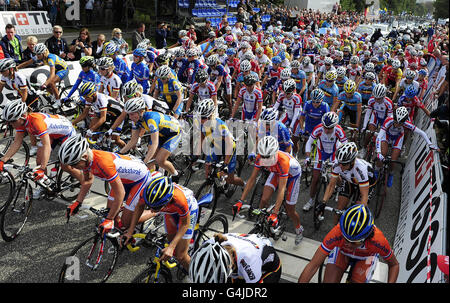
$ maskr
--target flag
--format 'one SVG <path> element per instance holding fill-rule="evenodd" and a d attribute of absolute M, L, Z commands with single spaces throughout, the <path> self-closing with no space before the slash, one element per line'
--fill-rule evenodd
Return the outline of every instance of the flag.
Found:
<path fill-rule="evenodd" d="M 367 17 L 368 12 L 369 8 L 370 7 L 366 7 L 365 9 L 364 16 Z"/>

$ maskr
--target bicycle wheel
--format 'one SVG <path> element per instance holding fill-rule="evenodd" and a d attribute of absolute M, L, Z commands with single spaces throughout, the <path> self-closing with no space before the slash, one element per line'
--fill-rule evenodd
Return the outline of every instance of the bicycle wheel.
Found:
<path fill-rule="evenodd" d="M 15 183 L 13 175 L 8 171 L 4 171 L 0 173 L 0 194 L 1 192 L 0 201 L 0 212 L 1 212 L 8 201 L 12 198 L 14 191 L 15 187 Z"/>
<path fill-rule="evenodd" d="M 62 198 L 66 201 L 70 202 L 74 201 L 77 197 L 79 193 L 81 185 L 79 181 L 68 173 L 64 171 L 60 168 L 58 173 L 57 180 L 57 184 L 59 184 L 59 189 L 61 190 L 60 194 Z"/>
<path fill-rule="evenodd" d="M 209 204 L 205 206 L 200 207 L 199 210 L 199 214 L 200 218 L 199 221 L 200 225 L 204 225 L 213 215 L 215 211 L 217 204 L 217 193 L 214 184 L 208 181 L 206 181 L 201 185 L 196 194 L 195 197 L 197 201 L 202 197 L 207 194 L 212 194 L 213 196 L 213 201 Z M 209 212 L 209 215 L 206 214 Z"/>
<path fill-rule="evenodd" d="M 204 225 L 199 227 L 194 244 L 194 251 L 198 249 L 203 242 L 213 237 L 215 233 L 228 233 L 228 221 L 226 217 L 222 214 L 218 214 L 209 219 Z"/>
<path fill-rule="evenodd" d="M 158 273 L 155 278 L 156 266 L 155 264 L 151 264 L 148 268 L 143 271 L 137 276 L 132 280 L 132 283 L 172 283 L 172 276 L 170 272 L 166 267 L 162 266 L 160 268 L 159 273 Z"/>
<path fill-rule="evenodd" d="M 375 198 L 373 209 L 373 213 L 376 219 L 377 218 L 378 218 L 380 214 L 386 197 L 387 191 L 387 174 L 383 173 L 381 173 L 378 181 L 376 187 Z"/>
<path fill-rule="evenodd" d="M 313 221 L 315 230 L 319 230 L 321 223 L 322 220 L 318 219 L 320 214 L 316 211 L 316 207 L 321 201 L 321 199 L 324 195 L 327 185 L 321 177 L 317 186 L 317 191 L 315 196 L 314 203 L 313 208 L 314 206 L 313 213 Z"/>
<path fill-rule="evenodd" d="M 258 175 L 257 180 L 253 189 L 249 204 L 250 204 L 250 208 L 248 212 L 248 218 L 252 220 L 255 216 L 252 210 L 258 208 L 259 208 L 259 204 L 262 198 L 265 183 L 267 175 L 264 173 L 262 173 Z"/>
<path fill-rule="evenodd" d="M 179 155 L 171 157 L 169 161 L 171 161 L 174 167 L 178 172 L 179 173 L 179 177 L 178 184 L 179 184 L 183 186 L 187 186 L 188 185 L 192 175 L 192 174 L 196 173 L 192 170 L 191 160 L 190 162 L 189 156 L 182 155 Z"/>
<path fill-rule="evenodd" d="M 31 187 L 27 181 L 22 181 L 14 192 L 12 199 L 9 199 L 3 208 L 0 219 L 0 231 L 3 239 L 8 242 L 12 241 L 19 235 L 27 221 L 29 215 L 31 210 L 33 200 L 32 199 L 32 191 Z"/>
<path fill-rule="evenodd" d="M 103 239 L 100 234 L 97 234 L 80 243 L 66 258 L 59 275 L 59 283 L 99 283 L 106 282 L 112 273 L 118 259 L 119 251 L 117 244 L 111 238 L 106 238 L 102 248 L 102 244 Z M 103 253 L 97 268 L 93 269 L 101 249 L 103 249 Z"/>
<path fill-rule="evenodd" d="M 28 144 L 24 141 L 22 141 L 22 144 L 18 151 L 15 154 L 13 159 L 14 163 L 15 164 L 19 166 L 24 166 L 28 165 L 30 157 L 30 152 Z M 3 157 L 6 153 L 14 140 L 14 137 L 8 137 L 0 139 L 0 157 Z"/>

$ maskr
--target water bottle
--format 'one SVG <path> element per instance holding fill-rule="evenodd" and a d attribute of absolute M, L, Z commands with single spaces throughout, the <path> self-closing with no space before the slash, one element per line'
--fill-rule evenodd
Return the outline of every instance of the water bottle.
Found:
<path fill-rule="evenodd" d="M 57 175 L 57 171 L 58 171 L 56 167 L 52 167 L 49 174 L 49 178 L 53 178 Z"/>

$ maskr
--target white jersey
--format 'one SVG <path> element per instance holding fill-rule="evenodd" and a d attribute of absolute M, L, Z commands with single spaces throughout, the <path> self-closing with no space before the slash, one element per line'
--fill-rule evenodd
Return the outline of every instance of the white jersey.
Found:
<path fill-rule="evenodd" d="M 0 82 L 4 84 L 14 90 L 15 90 L 20 93 L 20 90 L 27 88 L 28 90 L 28 94 L 33 93 L 35 92 L 30 88 L 28 84 L 27 79 L 23 74 L 17 71 L 16 71 L 13 78 L 6 77 L 2 75 L 1 78 Z"/>
<path fill-rule="evenodd" d="M 309 83 L 314 84 L 315 82 L 315 69 L 313 64 L 311 63 L 306 67 L 302 64 L 300 67 L 300 69 L 304 71 L 306 75 L 307 80 L 309 76 L 310 75 L 312 74 L 311 82 Z"/>
<path fill-rule="evenodd" d="M 369 186 L 369 179 L 373 177 L 373 170 L 371 164 L 364 160 L 356 158 L 353 167 L 349 170 L 343 171 L 340 166 L 337 162 L 334 163 L 331 174 L 332 177 L 336 177 L 340 176 L 348 182 L 363 187 Z"/>
<path fill-rule="evenodd" d="M 348 77 L 351 80 L 355 81 L 357 76 L 360 75 L 362 75 L 362 67 L 359 65 L 357 65 L 354 69 L 350 63 L 347 67 Z"/>
<path fill-rule="evenodd" d="M 313 130 L 308 140 L 305 148 L 305 152 L 310 152 L 311 150 L 312 142 L 317 139 L 317 148 L 322 151 L 328 154 L 333 154 L 340 145 L 347 142 L 347 138 L 344 131 L 340 125 L 336 125 L 333 132 L 329 136 L 325 133 L 323 125 L 319 123 Z"/>
<path fill-rule="evenodd" d="M 103 87 L 103 91 L 99 91 L 102 93 L 108 96 L 112 96 L 113 91 L 114 92 L 119 92 L 118 99 L 120 98 L 120 91 L 122 83 L 122 82 L 119 76 L 113 73 L 110 77 L 101 76 L 100 82 Z"/>

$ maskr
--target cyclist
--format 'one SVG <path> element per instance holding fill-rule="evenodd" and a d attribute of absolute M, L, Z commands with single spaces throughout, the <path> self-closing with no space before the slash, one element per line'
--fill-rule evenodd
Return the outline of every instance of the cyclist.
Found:
<path fill-rule="evenodd" d="M 419 108 L 423 110 L 428 117 L 430 117 L 430 112 L 421 101 L 417 96 L 418 90 L 412 85 L 411 85 L 406 88 L 404 95 L 401 96 L 398 100 L 396 107 L 400 107 L 402 106 L 406 107 L 409 113 L 409 119 L 410 121 L 414 121 L 415 111 L 416 108 Z"/>
<path fill-rule="evenodd" d="M 50 73 L 47 79 L 41 87 L 41 88 L 49 90 L 55 98 L 55 101 L 53 105 L 56 108 L 60 106 L 60 96 L 57 84 L 66 78 L 69 72 L 68 66 L 66 62 L 58 56 L 50 53 L 45 44 L 41 43 L 35 44 L 34 50 L 35 56 L 31 59 L 20 64 L 17 68 L 18 69 L 24 68 L 32 64 L 42 61 L 44 65 L 48 65 L 50 69 Z"/>
<path fill-rule="evenodd" d="M 236 162 L 236 143 L 234 138 L 224 121 L 217 117 L 215 113 L 216 109 L 213 99 L 204 99 L 198 103 L 194 113 L 194 117 L 198 115 L 200 117 L 201 127 L 201 138 L 202 146 L 206 146 L 206 155 L 207 153 L 205 170 L 206 176 L 208 176 L 211 168 L 210 162 L 218 163 L 222 155 L 224 164 L 221 173 L 227 175 L 226 182 L 230 184 L 234 184 L 240 186 L 244 186 L 243 180 L 237 176 L 235 176 Z M 203 143 L 206 139 L 207 144 Z M 194 120 L 198 123 L 200 121 Z"/>
<path fill-rule="evenodd" d="M 308 88 L 306 81 L 306 73 L 302 70 L 300 69 L 301 65 L 300 61 L 296 60 L 293 60 L 290 65 L 291 69 L 291 78 L 295 80 L 296 84 L 296 90 L 303 100 L 307 100 L 307 96 Z"/>
<path fill-rule="evenodd" d="M 344 85 L 344 91 L 338 97 L 338 102 L 332 107 L 332 111 L 339 107 L 338 112 L 339 118 L 339 122 L 344 121 L 345 115 L 349 115 L 350 121 L 350 126 L 355 127 L 359 127 L 361 118 L 362 108 L 362 101 L 360 93 L 356 92 L 356 84 L 353 80 L 348 80 Z"/>
<path fill-rule="evenodd" d="M 290 130 L 290 133 L 294 133 L 297 127 L 298 127 L 299 119 L 302 109 L 302 100 L 300 96 L 296 92 L 296 82 L 292 79 L 288 79 L 283 84 L 283 92 L 280 93 L 277 100 L 273 106 L 273 109 L 277 111 L 280 105 L 284 112 L 284 114 L 279 117 L 280 121 Z"/>
<path fill-rule="evenodd" d="M 345 67 L 343 66 L 339 66 L 336 71 L 337 75 L 336 81 L 335 82 L 338 87 L 338 94 L 339 94 L 343 91 L 343 87 L 348 78 L 346 75 L 347 71 Z"/>
<path fill-rule="evenodd" d="M 163 101 L 167 103 L 174 117 L 177 118 L 181 114 L 184 105 L 183 100 L 183 89 L 181 84 L 177 79 L 172 78 L 171 74 L 171 70 L 169 66 L 163 65 L 156 70 L 157 81 L 153 97 L 157 100 L 160 96 Z"/>
<path fill-rule="evenodd" d="M 357 91 L 360 93 L 363 105 L 367 105 L 369 100 L 376 85 L 375 81 L 374 83 L 375 78 L 375 74 L 372 72 L 366 72 L 363 77 L 363 82 L 362 80 L 358 86 L 358 87 Z"/>
<path fill-rule="evenodd" d="M 224 66 L 220 64 L 219 58 L 217 54 L 208 57 L 207 64 L 209 67 L 207 71 L 209 75 L 209 79 L 214 83 L 217 91 L 221 88 L 222 82 L 225 89 L 226 100 L 230 109 L 232 108 L 232 98 L 231 100 L 232 89 L 231 76 L 225 71 Z"/>
<path fill-rule="evenodd" d="M 325 80 L 321 80 L 318 86 L 318 88 L 322 90 L 324 94 L 324 101 L 328 104 L 330 108 L 336 107 L 337 102 L 337 98 L 339 94 L 339 89 L 336 83 L 335 82 L 337 78 L 337 72 L 333 70 L 331 71 L 326 72 L 325 76 Z"/>
<path fill-rule="evenodd" d="M 323 282 L 328 283 L 339 283 L 341 280 L 345 271 L 349 265 L 353 266 L 349 280 L 355 283 L 368 283 L 371 279 L 376 267 L 380 255 L 388 266 L 388 283 L 395 283 L 397 279 L 399 271 L 399 264 L 386 238 L 380 229 L 375 226 L 373 216 L 367 206 L 358 204 L 347 209 L 340 219 L 340 222 L 328 233 L 310 261 L 303 270 L 298 280 L 299 284 L 309 282 L 328 256 L 328 261 L 326 267 Z"/>
<path fill-rule="evenodd" d="M 158 166 L 164 169 L 174 177 L 174 182 L 178 177 L 178 173 L 168 158 L 176 149 L 181 138 L 180 132 L 181 128 L 177 119 L 173 117 L 154 110 L 157 108 L 163 108 L 161 102 L 154 100 L 153 105 L 153 111 L 146 111 L 146 105 L 143 97 L 138 97 L 127 100 L 125 104 L 124 110 L 128 115 L 132 123 L 132 134 L 130 140 L 120 151 L 121 155 L 125 153 L 136 146 L 138 140 L 146 130 L 150 132 L 150 138 L 148 146 L 148 151 L 144 159 L 144 163 L 148 163 L 154 157 Z"/>
<path fill-rule="evenodd" d="M 336 71 L 336 68 L 332 65 L 333 63 L 333 61 L 331 57 L 326 57 L 324 61 L 324 64 L 318 70 L 315 86 L 316 88 L 320 81 L 325 79 L 326 74 L 331 71 Z"/>
<path fill-rule="evenodd" d="M 362 67 L 360 66 L 359 57 L 357 56 L 352 56 L 350 59 L 349 64 L 347 67 L 348 78 L 351 80 L 352 80 L 357 84 L 359 84 L 361 80 L 362 74 Z"/>
<path fill-rule="evenodd" d="M 206 66 L 201 62 L 197 59 L 198 54 L 198 50 L 195 48 L 191 48 L 186 51 L 186 56 L 187 58 L 183 63 L 177 74 L 178 78 L 181 82 L 186 83 L 193 84 L 195 80 L 195 76 L 198 70 L 202 68 L 206 68 Z"/>
<path fill-rule="evenodd" d="M 15 130 L 15 137 L 4 156 L 0 158 L 0 171 L 2 171 L 4 163 L 11 159 L 17 152 L 20 148 L 24 138 L 27 134 L 39 139 L 38 147 L 36 157 L 36 166 L 34 170 L 34 180 L 37 181 L 42 179 L 46 173 L 47 166 L 50 159 L 51 151 L 70 137 L 75 135 L 75 130 L 69 121 L 64 117 L 57 115 L 51 115 L 37 112 L 29 114 L 27 105 L 21 100 L 15 100 L 10 102 L 6 103 L 2 113 L 2 119 L 10 124 Z M 62 164 L 62 169 L 81 181 L 81 177 L 80 172 Z M 33 199 L 39 199 L 43 188 L 38 186 L 33 192 Z"/>
<path fill-rule="evenodd" d="M 336 160 L 332 168 L 331 177 L 330 181 L 326 189 L 321 203 L 316 206 L 319 213 L 323 213 L 326 201 L 328 201 L 335 189 L 337 183 L 340 178 L 342 181 L 341 190 L 338 195 L 337 208 L 341 210 L 345 208 L 350 200 L 355 201 L 359 204 L 367 205 L 369 194 L 369 186 L 373 185 L 376 182 L 373 170 L 372 165 L 364 160 L 357 158 L 358 148 L 354 142 L 347 142 L 338 148 L 335 156 Z M 339 217 L 335 214 L 335 225 L 337 222 Z"/>
<path fill-rule="evenodd" d="M 263 94 L 260 88 L 256 87 L 256 85 L 259 80 L 256 75 L 252 74 L 244 76 L 244 84 L 245 86 L 240 89 L 239 93 L 231 114 L 231 118 L 234 118 L 235 114 L 237 111 L 241 103 L 243 103 L 242 109 L 241 120 L 251 120 L 258 121 L 260 115 L 262 111 Z"/>
<path fill-rule="evenodd" d="M 100 75 L 94 70 L 95 66 L 95 61 L 94 57 L 90 56 L 83 56 L 79 61 L 80 64 L 82 68 L 82 70 L 79 74 L 77 79 L 72 88 L 68 94 L 63 100 L 63 103 L 72 96 L 75 91 L 79 88 L 80 84 L 87 82 L 92 82 L 97 84 L 98 86 L 100 83 Z"/>
<path fill-rule="evenodd" d="M 305 146 L 305 164 L 309 165 L 310 161 L 312 146 L 316 140 L 317 156 L 314 157 L 317 161 L 314 165 L 310 191 L 310 198 L 303 207 L 303 211 L 308 211 L 314 204 L 314 199 L 316 195 L 317 183 L 320 177 L 320 173 L 322 168 L 322 162 L 328 160 L 335 161 L 335 154 L 340 145 L 347 143 L 347 138 L 344 131 L 340 125 L 338 125 L 338 115 L 334 112 L 329 112 L 324 113 L 321 119 L 322 123 L 317 125 L 312 131 Z"/>
<path fill-rule="evenodd" d="M 119 228 L 127 228 L 130 224 L 132 213 L 127 206 L 135 202 L 137 198 L 134 192 L 138 188 L 144 186 L 151 175 L 146 165 L 141 161 L 127 156 L 105 151 L 90 149 L 87 140 L 79 134 L 72 137 L 62 144 L 59 153 L 59 159 L 63 165 L 67 165 L 74 169 L 81 170 L 83 175 L 81 183 L 80 191 L 75 202 L 68 206 L 66 214 L 68 217 L 74 215 L 78 212 L 86 197 L 94 181 L 94 177 L 109 183 L 111 189 L 108 195 L 107 202 L 108 214 L 99 227 L 105 233 L 109 232 L 116 226 Z M 117 216 L 119 212 L 123 202 L 125 202 L 125 206 L 121 217 Z"/>
<path fill-rule="evenodd" d="M 258 73 L 255 72 L 251 70 L 251 65 L 250 61 L 246 60 L 241 60 L 239 66 L 239 71 L 235 71 L 237 72 L 236 83 L 234 90 L 235 90 L 235 99 L 237 99 L 240 90 L 241 90 L 243 82 L 244 82 L 244 77 L 250 74 L 251 74 L 257 77 L 258 81 L 257 85 L 259 86 L 259 80 Z"/>
<path fill-rule="evenodd" d="M 398 99 L 396 97 L 400 96 L 405 92 L 408 87 L 413 86 L 416 91 L 418 91 L 420 86 L 420 85 L 415 79 L 417 76 L 416 72 L 410 69 L 409 69 L 405 72 L 403 80 L 401 78 L 399 85 L 396 90 L 394 94 L 393 100 L 397 100 Z"/>
<path fill-rule="evenodd" d="M 402 106 L 394 110 L 393 117 L 388 117 L 384 122 L 377 137 L 376 141 L 377 159 L 375 169 L 375 176 L 378 177 L 378 171 L 386 157 L 388 152 L 388 146 L 392 145 L 391 160 L 398 160 L 403 145 L 405 128 L 421 136 L 425 141 L 430 149 L 438 150 L 437 146 L 431 142 L 425 132 L 415 126 L 410 120 L 408 111 L 406 107 Z M 393 175 L 390 173 L 388 177 L 388 181 L 387 183 L 388 187 L 392 187 Z M 390 171 L 392 171 L 392 162 L 391 164 Z"/>
<path fill-rule="evenodd" d="M 272 244 L 269 239 L 260 235 L 252 234 L 244 234 L 230 233 L 224 234 L 216 233 L 214 237 L 204 242 L 192 255 L 189 270 L 189 277 L 192 283 L 225 283 L 230 281 L 243 280 L 247 283 L 278 283 L 280 279 L 282 268 L 281 261 Z"/>
<path fill-rule="evenodd" d="M 142 86 L 144 94 L 148 94 L 150 86 L 149 85 L 150 74 L 150 70 L 148 66 L 144 61 L 146 54 L 146 50 L 138 48 L 133 51 L 133 62 L 131 65 L 131 75 L 128 81 L 134 79 Z"/>
<path fill-rule="evenodd" d="M 187 271 L 190 263 L 190 257 L 188 254 L 189 244 L 193 236 L 198 214 L 198 205 L 193 192 L 189 189 L 173 182 L 171 178 L 157 175 L 152 179 L 148 180 L 144 186 L 135 194 L 137 197 L 134 204 L 129 207 L 134 209 L 130 225 L 123 237 L 125 240 L 125 245 L 132 238 L 136 225 L 142 221 L 144 210 L 147 206 L 153 213 L 160 213 L 164 215 L 164 221 L 169 245 L 162 250 L 161 261 L 166 261 L 174 256 Z"/>
<path fill-rule="evenodd" d="M 295 208 L 296 203 L 298 199 L 301 175 L 301 167 L 298 161 L 288 153 L 280 151 L 278 141 L 274 136 L 265 136 L 259 140 L 257 147 L 257 155 L 254 168 L 245 186 L 240 198 L 234 206 L 233 211 L 239 212 L 248 194 L 254 188 L 256 179 L 263 166 L 271 172 L 264 186 L 262 197 L 258 208 L 267 208 L 270 197 L 278 189 L 275 205 L 268 220 L 275 228 L 278 223 L 278 214 L 282 204 L 284 203 L 287 214 L 294 224 L 296 234 L 295 241 L 296 246 L 303 240 L 303 227 L 300 222 L 300 218 Z"/>
<path fill-rule="evenodd" d="M 99 74 L 101 75 L 100 84 L 98 92 L 106 95 L 120 102 L 120 93 L 121 85 L 123 84 L 121 79 L 118 75 L 114 73 L 115 67 L 113 59 L 109 57 L 102 57 L 97 61 L 97 65 L 99 69 Z"/>
<path fill-rule="evenodd" d="M 189 95 L 189 98 L 186 103 L 186 107 L 185 111 L 188 112 L 191 107 L 194 97 L 197 97 L 197 102 L 207 99 L 213 99 L 216 109 L 217 107 L 217 92 L 216 87 L 213 82 L 209 80 L 208 74 L 206 70 L 199 70 L 195 77 L 196 81 L 191 87 Z"/>
<path fill-rule="evenodd" d="M 272 59 L 272 66 L 268 67 L 264 77 L 262 81 L 261 86 L 264 90 L 264 98 L 267 94 L 271 94 L 276 88 L 276 85 L 280 77 L 282 69 L 281 66 L 282 61 L 280 57 L 276 56 L 275 55 Z"/>
<path fill-rule="evenodd" d="M 302 60 L 301 70 L 305 72 L 306 76 L 306 81 L 309 92 L 310 91 L 314 88 L 316 81 L 315 79 L 316 75 L 315 69 L 314 65 L 311 63 L 311 59 L 309 56 L 305 56 Z"/>
<path fill-rule="evenodd" d="M 113 59 L 114 69 L 114 73 L 116 73 L 119 77 L 122 82 L 122 83 L 126 83 L 131 76 L 131 72 L 127 64 L 124 59 L 119 56 L 120 47 L 115 43 L 113 42 L 107 42 L 104 46 L 104 55 Z M 100 58 L 99 60 L 101 61 L 105 60 Z M 99 66 L 99 64 L 96 65 Z"/>
<path fill-rule="evenodd" d="M 260 79 L 263 78 L 263 74 L 272 64 L 271 60 L 269 59 L 267 55 L 264 54 L 264 49 L 263 47 L 259 47 L 255 50 L 256 58 L 259 68 L 259 73 L 258 75 Z"/>
<path fill-rule="evenodd" d="M 398 92 L 398 88 L 403 74 L 402 70 L 400 68 L 400 62 L 398 59 L 394 59 L 392 62 L 391 68 L 388 68 L 383 75 L 381 81 L 390 91 L 394 92 L 394 95 L 392 99 L 395 102 L 396 97 L 395 92 Z"/>

